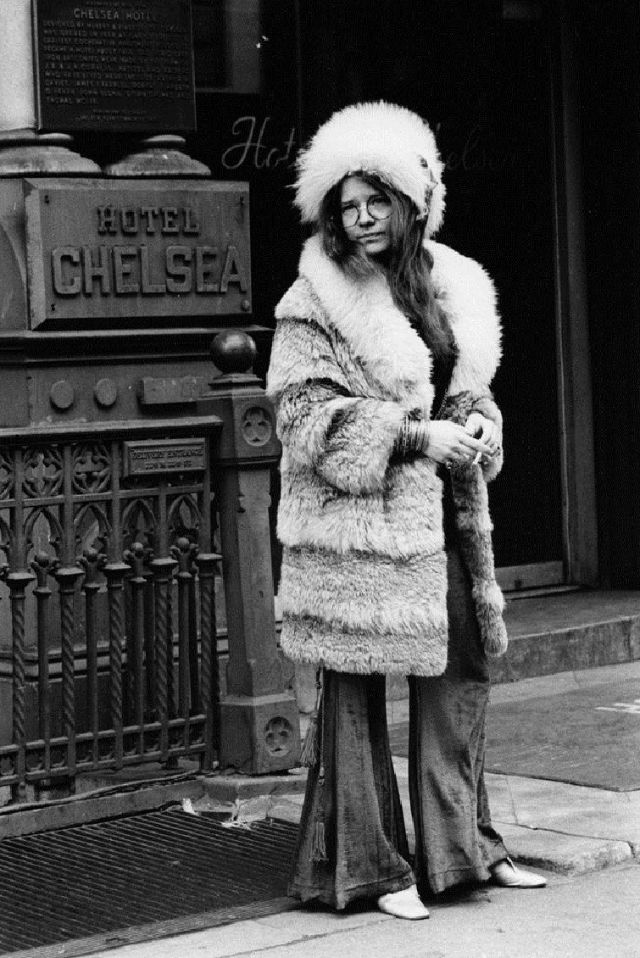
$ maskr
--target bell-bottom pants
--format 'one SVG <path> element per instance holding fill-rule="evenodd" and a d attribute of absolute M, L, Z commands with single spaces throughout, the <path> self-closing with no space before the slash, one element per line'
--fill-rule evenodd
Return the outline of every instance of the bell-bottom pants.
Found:
<path fill-rule="evenodd" d="M 449 637 L 447 669 L 442 676 L 431 678 L 410 676 L 409 765 L 410 803 L 415 832 L 415 855 L 411 866 L 402 811 L 388 740 L 384 676 L 325 671 L 323 697 L 318 721 L 320 758 L 309 773 L 292 878 L 289 893 L 303 901 L 318 900 L 340 910 L 355 899 L 374 897 L 405 888 L 416 882 L 423 894 L 441 892 L 455 884 L 489 879 L 489 867 L 508 856 L 504 844 L 491 823 L 484 780 L 485 718 L 490 686 L 489 673 L 476 622 L 468 577 L 456 550 L 448 552 L 448 593 Z M 322 852 L 318 851 L 318 828 L 325 838 Z"/>

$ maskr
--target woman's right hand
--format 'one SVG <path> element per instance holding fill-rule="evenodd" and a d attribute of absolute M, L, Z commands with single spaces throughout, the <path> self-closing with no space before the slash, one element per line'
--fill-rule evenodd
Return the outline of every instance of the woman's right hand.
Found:
<path fill-rule="evenodd" d="M 480 456 L 492 456 L 492 449 L 485 443 L 468 434 L 464 427 L 447 420 L 434 420 L 429 423 L 429 428 L 426 447 L 424 451 L 426 455 L 439 463 L 449 466 L 454 464 L 471 463 L 478 460 Z"/>

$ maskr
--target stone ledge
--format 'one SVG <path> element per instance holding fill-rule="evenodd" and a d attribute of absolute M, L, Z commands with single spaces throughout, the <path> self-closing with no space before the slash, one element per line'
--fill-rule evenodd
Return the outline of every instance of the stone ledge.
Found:
<path fill-rule="evenodd" d="M 640 659 L 640 592 L 618 591 L 577 591 L 530 598 L 508 598 L 505 619 L 510 639 L 509 648 L 503 657 L 490 661 L 493 684 L 509 683 L 528 678 L 631 662 Z M 392 701 L 407 697 L 406 680 L 401 676 L 393 676 L 388 681 L 388 698 Z"/>
<path fill-rule="evenodd" d="M 301 768 L 274 775 L 251 776 L 231 773 L 210 775 L 203 779 L 204 792 L 212 801 L 224 804 L 231 802 L 242 801 L 267 795 L 273 795 L 299 794 L 304 792 L 306 785 L 307 770 Z"/>
<path fill-rule="evenodd" d="M 40 805 L 23 806 L 17 805 L 4 808 L 0 813 L 0 839 L 42 832 L 150 811 L 172 804 L 183 804 L 186 800 L 197 801 L 203 796 L 203 779 L 195 776 L 192 780 L 147 784 L 141 783 L 130 790 L 109 790 L 90 792 L 51 802 L 44 802 Z"/>
<path fill-rule="evenodd" d="M 640 658 L 640 592 L 584 590 L 522 599 L 508 598 L 505 619 L 510 638 L 509 649 L 504 657 L 491 661 L 492 678 L 495 683 L 515 681 L 523 678 L 629 662 Z"/>

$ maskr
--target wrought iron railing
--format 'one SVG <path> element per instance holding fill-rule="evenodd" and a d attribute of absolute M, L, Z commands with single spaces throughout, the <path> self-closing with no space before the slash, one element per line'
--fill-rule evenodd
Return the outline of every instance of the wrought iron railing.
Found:
<path fill-rule="evenodd" d="M 215 582 L 221 557 L 215 542 L 215 505 L 210 444 L 220 423 L 204 418 L 200 424 L 151 423 L 113 424 L 97 433 L 95 425 L 65 431 L 26 429 L 0 446 L 0 548 L 5 556 L 0 572 L 0 595 L 10 601 L 0 606 L 0 707 L 10 721 L 0 719 L 0 786 L 11 786 L 14 800 L 24 801 L 29 783 L 40 789 L 59 779 L 72 784 L 79 773 L 147 762 L 170 764 L 183 755 L 197 758 L 203 768 L 212 768 L 216 751 L 219 693 L 216 648 Z M 142 470 L 128 467 L 132 446 L 157 439 L 162 459 L 162 441 L 188 436 L 199 444 L 195 461 L 181 460 L 156 472 L 148 459 Z"/>

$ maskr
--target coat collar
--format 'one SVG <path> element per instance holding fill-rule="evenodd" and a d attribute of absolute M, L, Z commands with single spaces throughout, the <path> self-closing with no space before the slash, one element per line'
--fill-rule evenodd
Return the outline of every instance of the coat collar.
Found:
<path fill-rule="evenodd" d="M 369 375 L 381 385 L 384 392 L 394 398 L 421 406 L 428 416 L 433 400 L 433 388 L 430 381 L 432 361 L 430 351 L 393 301 L 388 284 L 382 276 L 372 276 L 357 280 L 350 279 L 322 250 L 318 235 L 310 238 L 305 245 L 300 262 L 300 272 L 311 284 L 331 323 L 363 362 Z"/>
<path fill-rule="evenodd" d="M 492 280 L 480 264 L 443 244 L 429 241 L 425 244 L 433 258 L 432 280 L 434 291 L 440 305 L 447 315 L 458 349 L 458 355 L 449 388 L 450 396 L 466 390 L 479 396 L 487 392 L 494 377 L 501 357 L 501 328 L 497 305 L 497 297 Z"/>
<path fill-rule="evenodd" d="M 367 367 L 368 372 L 382 387 L 385 393 L 397 399 L 421 406 L 428 415 L 435 392 L 431 383 L 432 357 L 426 345 L 394 303 L 387 283 L 381 275 L 353 281 L 323 251 L 319 237 L 315 234 L 304 246 L 300 262 L 300 273 L 310 282 L 330 321 Z M 449 389 L 450 396 L 466 390 L 480 396 L 488 391 L 500 360 L 501 350 L 501 332 L 494 285 L 479 263 L 441 244 L 429 240 L 426 244 L 434 259 L 432 278 L 436 295 L 449 320 L 459 350 Z"/>

